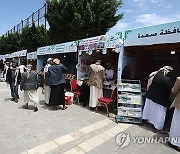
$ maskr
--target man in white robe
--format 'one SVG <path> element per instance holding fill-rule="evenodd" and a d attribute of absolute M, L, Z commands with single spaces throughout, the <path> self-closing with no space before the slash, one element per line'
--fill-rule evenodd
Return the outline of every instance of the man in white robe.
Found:
<path fill-rule="evenodd" d="M 29 102 L 30 103 L 34 103 L 34 112 L 37 112 L 38 111 L 37 104 L 39 101 L 37 89 L 38 89 L 37 80 L 37 74 L 36 72 L 32 70 L 32 65 L 27 65 L 27 72 L 24 72 L 22 76 L 20 88 L 22 90 L 24 90 L 24 102 L 25 104 L 23 106 L 24 109 L 28 109 Z"/>
<path fill-rule="evenodd" d="M 91 109 L 95 109 L 96 105 L 97 107 L 98 102 L 98 98 L 102 97 L 103 95 L 103 81 L 104 77 L 105 69 L 102 65 L 101 67 L 101 62 L 99 59 L 95 64 L 91 64 L 90 66 L 89 73 L 89 78 L 90 90 L 90 94 L 89 105 Z"/>
<path fill-rule="evenodd" d="M 170 78 L 167 77 L 167 74 L 171 72 L 172 72 L 173 68 L 169 66 L 165 66 L 158 71 L 157 71 L 150 74 L 148 82 L 148 90 L 146 94 L 147 99 L 146 97 L 145 105 L 143 111 L 143 119 L 148 121 L 150 123 L 155 127 L 157 133 L 165 133 L 163 129 L 164 127 L 165 120 L 167 109 L 168 107 L 169 109 L 169 95 L 171 91 L 172 87 L 172 84 Z"/>
<path fill-rule="evenodd" d="M 172 93 L 176 95 L 176 96 L 171 106 L 175 108 L 172 121 L 170 131 L 169 138 L 170 136 L 170 144 L 174 146 L 176 150 L 178 150 L 180 153 L 180 77 L 177 77 L 176 81 L 173 88 L 172 89 Z"/>
<path fill-rule="evenodd" d="M 48 70 L 52 63 L 52 58 L 48 58 L 47 63 L 44 68 L 44 84 L 45 98 L 45 104 L 48 105 L 49 103 L 49 101 L 51 89 L 48 83 L 48 77 L 47 76 Z"/>

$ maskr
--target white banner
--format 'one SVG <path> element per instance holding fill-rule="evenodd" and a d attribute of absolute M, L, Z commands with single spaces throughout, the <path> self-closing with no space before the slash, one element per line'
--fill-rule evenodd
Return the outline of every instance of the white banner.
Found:
<path fill-rule="evenodd" d="M 62 53 L 66 50 L 66 43 L 63 43 L 55 45 L 55 49 L 53 53 L 53 54 Z"/>
<path fill-rule="evenodd" d="M 15 53 L 11 53 L 11 57 L 14 58 L 14 57 L 18 57 L 18 52 L 13 52 Z"/>
<path fill-rule="evenodd" d="M 114 48 L 118 49 L 123 45 L 122 36 L 122 32 L 118 32 L 114 35 L 106 35 L 106 39 L 105 48 Z"/>
<path fill-rule="evenodd" d="M 5 59 L 10 58 L 12 58 L 11 55 L 12 54 L 5 54 L 4 57 Z"/>
<path fill-rule="evenodd" d="M 27 53 L 27 50 L 22 50 L 20 51 L 16 51 L 18 52 L 11 53 L 11 58 L 20 57 L 25 57 Z"/>
<path fill-rule="evenodd" d="M 71 42 L 67 42 L 66 45 L 66 51 L 64 52 L 77 52 L 77 41 L 73 41 Z"/>
<path fill-rule="evenodd" d="M 23 50 L 19 51 L 19 57 L 25 57 L 27 54 L 27 50 Z"/>
<path fill-rule="evenodd" d="M 176 22 L 175 22 L 164 24 L 153 26 L 141 28 L 129 30 L 125 31 L 125 46 L 129 46 L 146 45 L 160 44 L 169 43 L 175 43 L 180 42 L 180 21 Z"/>
<path fill-rule="evenodd" d="M 44 55 L 53 54 L 55 49 L 55 45 L 51 45 L 49 46 L 41 47 L 37 49 L 37 55 Z"/>
<path fill-rule="evenodd" d="M 44 55 L 53 54 L 64 53 L 77 52 L 77 48 L 76 41 L 72 41 L 72 42 L 63 43 L 49 46 L 43 47 L 38 48 L 37 51 L 37 55 Z"/>
<path fill-rule="evenodd" d="M 4 56 L 5 55 L 0 55 L 0 60 L 5 59 Z"/>
<path fill-rule="evenodd" d="M 37 59 L 37 52 L 30 52 L 32 53 L 27 53 L 27 58 L 28 60 Z"/>

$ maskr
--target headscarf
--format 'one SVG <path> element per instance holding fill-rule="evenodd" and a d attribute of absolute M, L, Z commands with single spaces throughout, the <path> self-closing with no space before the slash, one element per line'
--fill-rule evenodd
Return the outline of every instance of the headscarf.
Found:
<path fill-rule="evenodd" d="M 54 60 L 52 58 L 48 58 L 47 61 L 48 62 Z"/>
<path fill-rule="evenodd" d="M 162 72 L 165 77 L 168 73 L 173 71 L 173 68 L 170 66 L 165 66 L 161 68 L 157 71 L 153 72 L 149 75 L 149 77 L 147 87 L 147 91 L 149 89 L 150 85 L 151 85 L 154 78 L 156 74 L 159 74 L 157 73 Z"/>
<path fill-rule="evenodd" d="M 56 58 L 52 61 L 56 64 L 59 65 L 60 64 L 60 60 L 57 58 Z"/>
<path fill-rule="evenodd" d="M 28 64 L 30 65 L 27 65 L 27 79 L 31 78 L 30 77 L 30 73 L 32 69 L 32 65 Z"/>

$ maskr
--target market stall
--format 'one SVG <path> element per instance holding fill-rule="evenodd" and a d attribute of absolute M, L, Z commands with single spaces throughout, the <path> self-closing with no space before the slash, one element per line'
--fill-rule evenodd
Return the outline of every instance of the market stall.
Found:
<path fill-rule="evenodd" d="M 142 28 L 135 29 L 131 30 L 127 30 L 125 33 L 125 50 L 123 68 L 129 64 L 131 65 L 131 77 L 129 78 L 139 79 L 143 81 L 147 82 L 148 76 L 151 72 L 157 70 L 161 67 L 167 65 L 171 65 L 174 69 L 172 79 L 173 80 L 179 75 L 180 69 L 180 20 L 179 22 L 175 22 L 153 26 Z"/>
<path fill-rule="evenodd" d="M 122 38 L 122 34 L 123 33 L 119 32 L 114 35 L 103 35 L 95 37 L 84 39 L 79 41 L 78 54 L 79 54 L 77 68 L 78 72 L 77 75 L 77 79 L 80 80 L 88 77 L 88 73 L 89 67 L 92 63 L 94 63 L 98 60 L 102 60 L 102 65 L 106 70 L 106 79 L 104 82 L 104 89 L 113 89 L 117 82 L 118 72 L 119 67 L 122 61 L 120 60 L 119 59 L 121 54 L 119 54 L 123 47 L 122 48 L 123 43 Z"/>
<path fill-rule="evenodd" d="M 75 41 L 71 42 L 70 42 L 58 44 L 49 46 L 41 47 L 37 49 L 37 71 L 40 71 L 43 67 L 43 63 L 46 63 L 47 59 L 50 58 L 58 58 L 62 61 L 60 62 L 65 65 L 68 69 L 68 73 L 75 74 L 75 67 L 77 63 L 76 61 L 77 47 L 77 42 Z"/>
<path fill-rule="evenodd" d="M 76 65 L 77 71 L 77 79 L 79 84 L 79 88 L 81 92 L 85 99 L 81 101 L 83 102 L 83 106 L 88 104 L 89 100 L 90 89 L 87 83 L 88 79 L 89 66 L 94 63 L 98 60 L 101 60 L 102 65 L 105 69 L 105 78 L 103 84 L 103 93 L 104 97 L 109 98 L 110 98 L 112 92 L 115 88 L 117 83 L 118 77 L 121 73 L 122 69 L 121 68 L 122 63 L 123 47 L 122 32 L 119 32 L 114 35 L 103 35 L 90 38 L 82 39 L 84 40 L 79 40 L 78 53 L 78 64 Z"/>
<path fill-rule="evenodd" d="M 37 52 L 36 51 L 34 52 L 27 53 L 27 64 L 32 64 L 33 66 L 33 70 L 36 70 L 37 62 Z"/>
<path fill-rule="evenodd" d="M 12 62 L 13 61 L 17 63 L 18 63 L 19 66 L 22 62 L 23 63 L 26 64 L 27 60 L 26 57 L 27 59 L 26 55 L 27 57 L 27 50 L 23 50 L 19 51 L 11 53 Z"/>
<path fill-rule="evenodd" d="M 43 47 L 38 48 L 37 51 L 37 70 L 38 72 L 43 69 L 46 63 L 48 58 L 56 58 L 60 59 L 61 63 L 67 67 L 68 69 L 68 70 L 65 76 L 66 80 L 66 89 L 69 89 L 70 91 L 70 80 L 71 78 L 75 78 L 76 71 L 76 67 L 75 67 L 77 63 L 77 41 L 73 41 L 71 42 L 63 43 L 49 46 Z"/>
<path fill-rule="evenodd" d="M 170 77 L 173 83 L 178 75 L 180 74 L 180 21 L 170 23 L 153 26 L 135 29 L 125 31 L 124 38 L 124 48 L 123 63 L 122 65 L 123 69 L 121 79 L 130 80 L 126 83 L 123 83 L 123 80 L 121 80 L 119 90 L 119 95 L 118 100 L 120 109 L 119 114 L 120 112 L 119 120 L 125 122 L 141 122 L 141 116 L 140 109 L 142 105 L 140 102 L 141 100 L 141 96 L 139 93 L 142 91 L 146 91 L 146 86 L 148 79 L 148 77 L 151 72 L 159 70 L 162 67 L 167 65 L 172 66 L 174 70 L 172 75 Z M 128 87 L 128 92 L 122 94 L 122 86 Z M 135 86 L 140 87 L 138 93 L 133 91 L 132 89 L 137 87 Z M 129 84 L 134 82 L 131 80 L 137 80 L 138 84 Z M 134 104 L 127 99 L 135 100 L 136 104 Z M 126 99 L 125 107 L 123 104 Z"/>
<path fill-rule="evenodd" d="M 4 54 L 6 55 L 2 55 L 2 58 L 6 61 L 10 63 L 13 61 L 12 56 L 11 58 L 11 54 Z"/>

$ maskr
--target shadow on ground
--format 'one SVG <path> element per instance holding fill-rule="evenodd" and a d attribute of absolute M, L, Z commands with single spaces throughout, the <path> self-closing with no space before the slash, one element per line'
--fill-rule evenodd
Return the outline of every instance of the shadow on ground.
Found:
<path fill-rule="evenodd" d="M 11 98 L 7 98 L 3 100 L 6 101 L 4 102 L 11 101 Z"/>
<path fill-rule="evenodd" d="M 21 105 L 18 109 L 29 110 L 34 110 L 34 106 L 32 105 L 28 105 L 28 109 L 24 109 Z"/>

